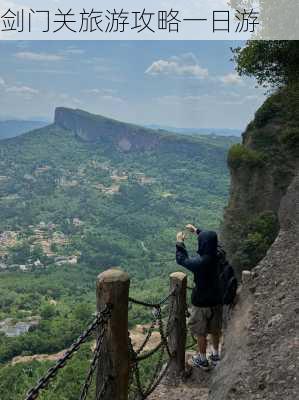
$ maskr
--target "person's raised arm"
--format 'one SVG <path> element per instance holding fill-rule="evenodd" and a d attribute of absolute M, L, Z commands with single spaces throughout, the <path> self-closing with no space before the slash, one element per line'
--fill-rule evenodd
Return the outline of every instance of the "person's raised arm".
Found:
<path fill-rule="evenodd" d="M 187 224 L 185 228 L 185 229 L 193 234 L 194 234 L 198 235 L 201 231 L 201 229 L 197 228 L 193 225 L 191 224 Z"/>
<path fill-rule="evenodd" d="M 183 232 L 179 232 L 177 235 L 176 250 L 176 260 L 178 264 L 191 271 L 191 272 L 195 272 L 199 267 L 201 263 L 202 259 L 199 255 L 194 257 L 189 257 L 186 247 L 184 242 L 185 236 Z"/>

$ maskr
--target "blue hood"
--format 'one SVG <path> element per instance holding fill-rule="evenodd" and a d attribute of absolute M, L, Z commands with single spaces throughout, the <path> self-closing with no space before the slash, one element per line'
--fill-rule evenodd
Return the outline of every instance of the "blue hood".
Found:
<path fill-rule="evenodd" d="M 201 231 L 198 236 L 198 251 L 197 251 L 200 256 L 208 255 L 212 257 L 213 257 L 217 255 L 217 251 L 218 241 L 217 233 L 213 231 Z"/>

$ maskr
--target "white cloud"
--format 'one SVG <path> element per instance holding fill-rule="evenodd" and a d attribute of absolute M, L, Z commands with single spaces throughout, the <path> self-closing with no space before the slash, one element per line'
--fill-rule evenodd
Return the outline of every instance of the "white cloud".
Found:
<path fill-rule="evenodd" d="M 197 104 L 201 102 L 203 103 L 210 100 L 210 99 L 214 97 L 207 94 L 202 94 L 204 95 L 188 95 L 184 96 L 174 95 L 168 95 L 162 96 L 157 98 L 157 100 L 160 104 L 167 105 L 172 105 L 187 104 L 191 106 L 194 105 L 199 105 Z"/>
<path fill-rule="evenodd" d="M 84 93 L 94 95 L 104 95 L 102 96 L 108 95 L 112 95 L 116 93 L 116 90 L 112 89 L 105 89 L 107 88 L 101 89 L 93 88 L 91 89 L 87 89 L 83 91 Z"/>
<path fill-rule="evenodd" d="M 83 105 L 82 104 L 81 100 L 68 94 L 69 93 L 60 93 L 58 96 L 54 94 L 53 93 L 53 97 L 57 97 L 62 100 L 71 103 L 69 104 L 81 105 Z"/>
<path fill-rule="evenodd" d="M 19 52 L 14 55 L 19 59 L 31 61 L 40 61 L 49 62 L 53 61 L 55 62 L 60 61 L 64 59 L 64 56 L 60 54 L 46 53 L 28 52 Z"/>
<path fill-rule="evenodd" d="M 76 71 L 71 71 L 68 69 L 62 68 L 64 69 L 55 69 L 37 68 L 30 69 L 27 67 L 25 68 L 18 68 L 15 70 L 19 73 L 23 73 L 26 72 L 26 73 L 30 72 L 32 74 L 40 74 L 45 75 L 45 74 L 64 75 L 76 75 L 80 73 Z"/>
<path fill-rule="evenodd" d="M 113 102 L 119 103 L 123 103 L 124 101 L 124 99 L 120 97 L 108 95 L 103 95 L 105 96 L 101 96 L 101 99 Z"/>
<path fill-rule="evenodd" d="M 95 88 L 93 89 L 88 89 L 83 91 L 84 93 L 92 95 L 100 95 L 102 93 L 100 89 L 95 89 Z"/>
<path fill-rule="evenodd" d="M 85 53 L 85 50 L 78 48 L 74 47 L 70 47 L 65 50 L 64 49 L 64 53 L 66 53 L 72 55 L 81 55 Z"/>
<path fill-rule="evenodd" d="M 102 64 L 108 64 L 109 62 L 109 60 L 107 58 L 103 57 L 89 57 L 81 61 L 87 64 L 95 65 Z"/>
<path fill-rule="evenodd" d="M 107 101 L 120 103 L 124 102 L 124 99 L 118 96 L 116 96 L 117 91 L 113 89 L 104 89 L 106 88 L 101 89 L 93 88 L 94 89 L 89 89 L 83 90 L 83 94 L 84 93 L 88 95 L 96 96 L 101 100 L 105 100 Z"/>
<path fill-rule="evenodd" d="M 10 85 L 6 83 L 4 79 L 0 76 L 0 86 L 6 93 L 18 95 L 26 97 L 31 97 L 34 95 L 40 94 L 38 90 L 28 86 L 20 84 Z"/>
<path fill-rule="evenodd" d="M 167 95 L 156 98 L 156 100 L 159 104 L 168 106 L 171 105 L 173 106 L 178 105 L 187 105 L 190 107 L 194 106 L 195 107 L 202 106 L 208 104 L 210 106 L 218 104 L 223 105 L 241 105 L 247 103 L 261 102 L 264 99 L 260 96 L 256 95 L 247 95 L 243 96 L 239 94 L 233 92 L 227 93 L 221 91 L 217 94 L 187 95 L 183 96 L 177 95 Z"/>
<path fill-rule="evenodd" d="M 252 101 L 262 101 L 264 98 L 264 96 L 258 95 L 247 95 L 246 98 L 247 100 Z"/>
<path fill-rule="evenodd" d="M 208 69 L 201 67 L 197 59 L 193 53 L 189 53 L 179 56 L 175 56 L 168 59 L 161 59 L 152 63 L 147 69 L 144 73 L 151 75 L 163 75 L 182 76 L 196 78 L 206 78 L 208 75 Z"/>
<path fill-rule="evenodd" d="M 36 95 L 40 92 L 38 90 L 27 86 L 9 86 L 11 87 L 6 87 L 6 92 L 20 95 Z"/>
<path fill-rule="evenodd" d="M 220 81 L 225 84 L 228 85 L 241 85 L 243 84 L 243 80 L 242 79 L 238 74 L 233 72 L 226 75 L 220 77 Z"/>
<path fill-rule="evenodd" d="M 222 96 L 221 98 L 215 99 L 215 102 L 218 102 L 219 104 L 228 105 L 242 105 L 246 103 L 251 103 L 262 102 L 263 100 L 264 99 L 260 96 L 256 95 L 248 95 L 242 96 L 241 94 L 239 95 L 235 95 L 231 94 L 226 96 Z"/>

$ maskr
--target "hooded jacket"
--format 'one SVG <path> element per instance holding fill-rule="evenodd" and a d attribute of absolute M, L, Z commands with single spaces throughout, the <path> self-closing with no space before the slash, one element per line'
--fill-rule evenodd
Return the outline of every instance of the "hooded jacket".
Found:
<path fill-rule="evenodd" d="M 211 307 L 222 304 L 222 299 L 219 281 L 219 276 L 217 256 L 217 249 L 218 241 L 217 234 L 212 231 L 198 231 L 198 255 L 194 257 L 190 258 L 183 242 L 177 242 L 176 247 L 176 260 L 178 264 L 193 272 L 195 286 L 192 292 L 191 300 L 193 305 L 199 307 Z"/>

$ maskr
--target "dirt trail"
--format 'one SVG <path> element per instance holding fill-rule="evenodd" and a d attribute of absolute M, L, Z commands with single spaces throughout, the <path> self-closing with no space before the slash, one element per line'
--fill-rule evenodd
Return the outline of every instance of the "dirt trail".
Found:
<path fill-rule="evenodd" d="M 13 358 L 11 362 L 12 365 L 15 365 L 21 363 L 28 363 L 34 361 L 56 361 L 62 357 L 64 355 L 65 351 L 66 350 L 64 350 L 54 354 L 38 354 L 30 356 L 18 356 Z"/>
<path fill-rule="evenodd" d="M 37 354 L 30 356 L 18 356 L 13 358 L 11 362 L 12 365 L 23 363 L 28 363 L 34 361 L 56 361 L 60 359 L 64 354 L 66 350 L 63 350 L 59 352 L 54 354 Z M 147 332 L 148 325 L 138 325 L 130 331 L 130 335 L 134 348 L 140 347 L 144 340 Z M 159 332 L 153 332 L 151 337 L 144 349 L 144 351 L 148 351 L 157 346 L 160 341 L 160 336 Z M 92 343 L 92 350 L 95 346 L 95 342 Z"/>
<path fill-rule="evenodd" d="M 225 335 L 223 357 L 218 367 L 209 373 L 208 378 L 204 376 L 202 371 L 194 370 L 190 379 L 176 388 L 168 388 L 162 385 L 154 394 L 151 400 L 260 400 L 294 400 L 299 398 L 298 371 L 299 342 L 298 337 L 299 316 L 298 298 L 299 268 L 298 270 L 299 252 L 299 172 L 281 202 L 279 211 L 280 229 L 279 235 L 268 251 L 265 257 L 253 271 L 252 277 L 241 293 L 241 298 L 235 309 Z"/>
<path fill-rule="evenodd" d="M 205 371 L 198 368 L 191 368 L 191 362 L 192 356 L 196 354 L 195 351 L 188 351 L 186 354 L 186 372 L 187 378 L 180 382 L 178 386 L 173 386 L 167 383 L 167 379 L 161 384 L 158 387 L 149 398 L 149 400 L 208 400 L 209 388 L 211 380 L 215 373 L 218 368 L 218 366 L 213 369 L 209 371 Z"/>

